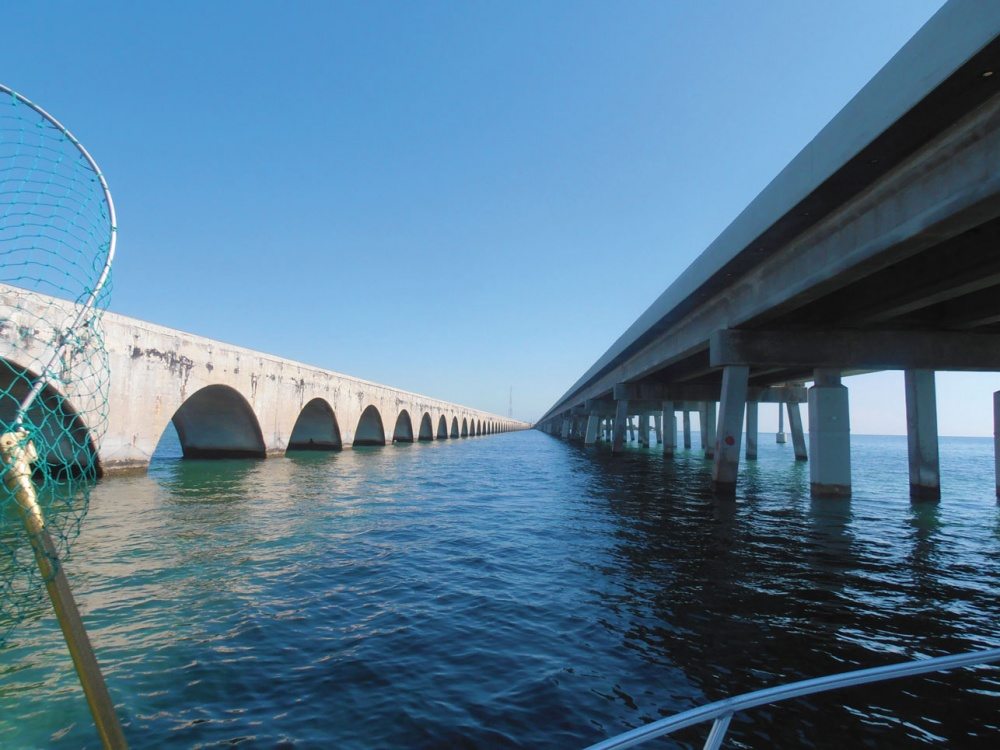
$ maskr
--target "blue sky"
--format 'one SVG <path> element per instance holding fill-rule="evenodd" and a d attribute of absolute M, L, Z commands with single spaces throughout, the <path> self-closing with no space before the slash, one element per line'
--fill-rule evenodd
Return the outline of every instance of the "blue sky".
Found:
<path fill-rule="evenodd" d="M 503 414 L 513 386 L 515 417 L 539 417 L 940 6 L 939 0 L 847 0 L 835 2 L 590 2 L 349 3 L 19 3 L 4 8 L 3 81 L 54 113 L 87 145 L 107 175 L 120 213 L 113 311 Z M 990 396 L 1000 377 L 941 376 L 938 409 L 943 434 L 990 434 Z M 900 433 L 905 430 L 901 376 L 888 374 L 852 380 L 852 421 L 857 432 Z"/>

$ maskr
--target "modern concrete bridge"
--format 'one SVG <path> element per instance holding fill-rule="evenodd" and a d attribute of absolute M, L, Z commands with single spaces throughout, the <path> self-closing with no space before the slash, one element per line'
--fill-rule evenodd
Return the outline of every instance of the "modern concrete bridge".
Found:
<path fill-rule="evenodd" d="M 174 422 L 186 457 L 261 457 L 284 454 L 288 450 L 335 450 L 354 446 L 471 437 L 526 429 L 528 425 L 514 420 L 114 314 L 107 313 L 102 320 L 110 372 L 102 374 L 103 362 L 92 363 L 93 371 L 73 369 L 74 378 L 58 386 L 70 409 L 57 418 L 69 422 L 76 433 L 105 432 L 99 446 L 78 435 L 78 444 L 97 451 L 102 472 L 144 469 L 168 423 Z M 70 317 L 70 303 L 0 284 L 0 357 L 15 367 L 36 374 L 44 367 L 45 345 L 54 335 L 51 322 L 58 324 L 58 309 Z M 105 424 L 85 424 L 90 415 L 86 404 L 104 400 L 92 391 L 96 381 L 110 377 Z M 79 448 L 65 441 L 42 459 L 71 465 Z M 21 397 L 0 401 L 0 419 L 9 424 Z M 0 390 L 11 386 L 10 368 L 0 368 Z"/>
<path fill-rule="evenodd" d="M 953 0 L 942 8 L 568 391 L 538 422 L 541 430 L 594 443 L 611 422 L 613 451 L 621 449 L 627 418 L 638 414 L 648 428 L 648 414 L 662 416 L 664 451 L 674 449 L 674 412 L 700 410 L 707 426 L 714 481 L 721 494 L 734 492 L 746 414 L 749 450 L 756 446 L 756 404 L 763 400 L 787 403 L 797 457 L 809 455 L 813 494 L 849 496 L 851 487 L 848 394 L 840 379 L 846 373 L 891 369 L 905 370 L 911 494 L 918 499 L 940 497 L 934 370 L 1000 370 L 1000 3 Z M 810 431 L 807 450 L 797 409 L 799 401 L 808 401 Z M 1000 393 L 991 407 L 1000 422 Z"/>

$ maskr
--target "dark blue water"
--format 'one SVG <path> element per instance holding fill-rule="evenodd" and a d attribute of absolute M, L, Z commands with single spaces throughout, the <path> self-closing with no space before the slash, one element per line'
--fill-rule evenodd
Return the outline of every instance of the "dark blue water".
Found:
<path fill-rule="evenodd" d="M 615 458 L 529 431 L 470 440 L 392 446 L 261 461 L 157 461 L 148 476 L 101 481 L 68 570 L 133 747 L 573 748 L 706 701 L 795 679 L 1000 644 L 1000 514 L 994 492 L 991 440 L 942 439 L 944 498 L 939 504 L 913 505 L 907 497 L 905 438 L 854 438 L 855 497 L 849 502 L 809 500 L 807 466 L 793 462 L 790 449 L 762 440 L 760 460 L 744 471 L 736 502 L 717 500 L 709 493 L 709 464 L 694 451 L 665 462 L 654 450 L 633 450 Z M 733 721 L 728 747 L 996 747 L 1000 742 L 1000 670 L 992 668 L 862 688 L 754 711 Z M 53 618 L 40 609 L 0 652 L 0 746 L 8 748 L 99 746 Z M 701 744 L 705 727 L 679 735 L 680 744 Z"/>

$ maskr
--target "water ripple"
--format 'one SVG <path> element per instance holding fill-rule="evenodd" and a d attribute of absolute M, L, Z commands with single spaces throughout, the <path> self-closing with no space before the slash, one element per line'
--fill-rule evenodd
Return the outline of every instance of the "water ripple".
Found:
<path fill-rule="evenodd" d="M 147 476 L 101 482 L 74 554 L 70 574 L 133 747 L 556 748 L 575 747 L 709 700 L 786 681 L 915 657 L 1000 644 L 1000 516 L 993 490 L 991 441 L 943 439 L 944 498 L 939 505 L 911 504 L 906 494 L 906 438 L 855 439 L 855 496 L 850 502 L 809 499 L 807 469 L 791 460 L 789 449 L 761 443 L 759 462 L 745 469 L 736 502 L 716 501 L 710 491 L 709 465 L 694 451 L 667 462 L 653 450 L 634 450 L 615 458 L 530 432 L 486 439 L 304 455 L 269 461 L 161 462 Z M 997 745 L 1000 670 L 991 668 L 816 697 L 734 719 L 731 747 L 842 747 L 847 743 L 900 747 Z M 55 624 L 42 606 L 0 653 L 0 746 L 13 748 L 99 746 Z M 680 746 L 700 743 L 701 729 L 680 736 Z"/>

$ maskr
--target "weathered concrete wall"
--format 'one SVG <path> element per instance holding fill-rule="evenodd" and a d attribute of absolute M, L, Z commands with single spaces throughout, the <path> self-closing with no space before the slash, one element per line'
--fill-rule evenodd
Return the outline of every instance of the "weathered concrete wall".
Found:
<path fill-rule="evenodd" d="M 398 419 L 402 419 L 401 438 L 419 439 L 421 422 L 427 414 L 437 440 L 439 421 L 444 417 L 450 436 L 455 420 L 462 435 L 464 421 L 468 434 L 490 434 L 527 428 L 526 424 L 495 415 L 122 316 L 109 313 L 102 319 L 110 368 L 110 388 L 106 430 L 98 451 L 102 469 L 106 472 L 145 468 L 168 422 L 174 419 L 187 455 L 271 455 L 285 453 L 300 414 L 310 404 L 295 440 L 315 436 L 314 448 L 335 447 L 352 447 L 364 411 L 373 406 L 378 417 L 359 438 L 359 442 L 377 441 L 379 421 L 385 442 L 392 442 Z M 0 285 L 0 357 L 37 372 L 52 332 L 44 328 L 33 310 L 52 310 L 53 299 Z M 86 378 L 57 385 L 70 401 L 85 399 Z M 323 416 L 332 413 L 336 429 Z M 69 310 L 68 303 L 55 303 Z"/>

